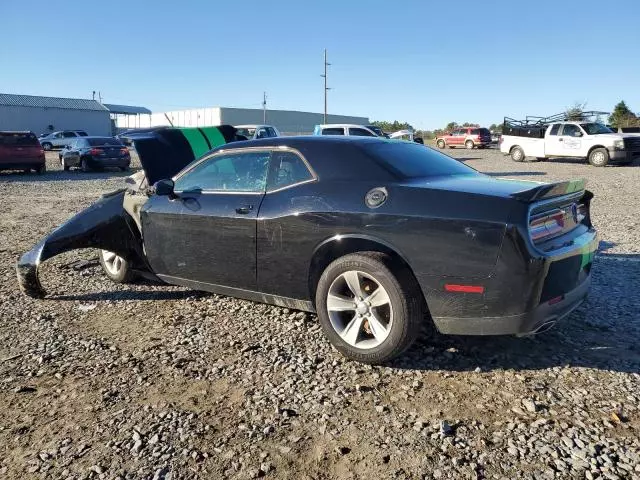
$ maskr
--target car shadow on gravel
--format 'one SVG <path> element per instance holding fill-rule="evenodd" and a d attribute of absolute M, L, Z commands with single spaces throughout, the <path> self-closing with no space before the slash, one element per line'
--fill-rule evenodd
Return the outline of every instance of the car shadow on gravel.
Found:
<path fill-rule="evenodd" d="M 488 337 L 445 336 L 433 332 L 423 336 L 410 350 L 389 365 L 394 368 L 417 370 L 444 370 L 478 372 L 502 370 L 539 370 L 567 366 L 628 373 L 640 373 L 640 302 L 638 302 L 637 287 L 640 283 L 640 254 L 605 254 L 597 256 L 594 262 L 593 279 L 589 297 L 585 303 L 551 330 L 536 336 L 520 338 L 510 336 Z"/>
<path fill-rule="evenodd" d="M 127 177 L 135 173 L 138 169 L 131 168 L 130 170 L 124 172 L 117 170 L 110 170 L 90 172 L 51 170 L 43 174 L 27 174 L 20 172 L 12 172 L 0 174 L 0 183 L 5 182 L 26 182 L 71 181 L 77 180 L 82 181 L 101 180 L 113 178 L 122 178 Z"/>

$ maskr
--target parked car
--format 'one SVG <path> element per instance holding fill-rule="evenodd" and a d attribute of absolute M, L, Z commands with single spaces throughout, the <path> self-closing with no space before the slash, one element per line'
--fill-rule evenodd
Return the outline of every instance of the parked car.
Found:
<path fill-rule="evenodd" d="M 519 162 L 525 161 L 528 156 L 541 160 L 549 158 L 563 157 L 582 158 L 588 161 L 591 165 L 601 167 L 611 163 L 616 163 L 626 165 L 632 164 L 636 159 L 640 159 L 640 137 L 632 133 L 624 134 L 614 133 L 604 125 L 596 122 L 563 120 L 550 121 L 546 118 L 532 121 L 505 118 L 503 133 L 500 144 L 500 149 L 503 154 L 511 156 L 512 160 Z M 555 116 L 551 118 L 566 118 Z"/>
<path fill-rule="evenodd" d="M 27 131 L 0 131 L 0 170 L 15 169 L 23 170 L 26 172 L 33 170 L 40 174 L 46 171 L 45 155 L 44 151 L 33 132 Z"/>
<path fill-rule="evenodd" d="M 491 132 L 491 143 L 495 145 L 497 145 L 500 143 L 500 139 L 502 135 L 500 132 Z"/>
<path fill-rule="evenodd" d="M 484 148 L 491 145 L 491 133 L 487 128 L 473 127 L 460 127 L 442 136 L 436 137 L 436 145 L 443 150 L 446 147 L 452 148 L 457 147 L 464 147 L 468 149 L 479 148 Z"/>
<path fill-rule="evenodd" d="M 78 137 L 84 137 L 88 136 L 86 132 L 82 130 L 66 130 L 54 132 L 40 137 L 38 139 L 44 150 L 51 150 L 61 148 L 69 144 Z"/>
<path fill-rule="evenodd" d="M 411 142 L 414 141 L 414 132 L 413 130 L 405 129 L 406 130 L 401 130 L 391 133 L 388 138 L 393 139 L 409 141 Z"/>
<path fill-rule="evenodd" d="M 129 170 L 131 159 L 130 154 L 128 149 L 121 140 L 113 137 L 88 136 L 75 139 L 61 150 L 59 157 L 61 167 L 66 171 L 73 167 L 79 167 L 83 172 L 110 167 L 116 167 L 124 171 Z"/>
<path fill-rule="evenodd" d="M 354 136 L 375 137 L 379 136 L 375 132 L 364 126 L 352 124 L 325 124 L 323 125 L 316 125 L 314 129 L 313 135 L 332 136 L 338 135 L 339 136 Z"/>
<path fill-rule="evenodd" d="M 201 146 L 194 132 L 167 128 L 134 140 L 150 190 L 133 189 L 108 194 L 52 232 L 19 260 L 17 269 L 20 286 L 25 294 L 39 298 L 45 294 L 38 278 L 38 264 L 67 250 L 89 247 L 102 249 L 101 258 L 107 276 L 117 282 L 130 281 L 139 270 L 173 284 L 316 313 L 326 336 L 337 349 L 351 359 L 372 363 L 386 362 L 404 352 L 418 336 L 424 321 L 433 321 L 440 332 L 448 334 L 522 334 L 544 331 L 576 308 L 587 295 L 598 240 L 590 219 L 591 195 L 580 181 L 549 184 L 497 179 L 481 173 L 448 156 L 412 142 L 395 142 L 380 138 L 328 137 L 282 137 L 220 145 L 193 162 L 193 153 Z"/>
<path fill-rule="evenodd" d="M 266 125 L 239 125 L 235 127 L 237 131 L 237 135 L 244 137 L 248 140 L 277 137 L 281 135 L 280 134 L 277 128 L 272 126 Z"/>

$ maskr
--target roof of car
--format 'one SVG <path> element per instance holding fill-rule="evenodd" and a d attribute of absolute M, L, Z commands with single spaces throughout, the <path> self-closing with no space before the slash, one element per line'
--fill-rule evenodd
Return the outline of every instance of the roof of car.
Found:
<path fill-rule="evenodd" d="M 317 125 L 321 128 L 338 128 L 351 127 L 364 128 L 368 128 L 367 126 L 358 124 L 319 124 L 321 125 Z"/>
<path fill-rule="evenodd" d="M 253 128 L 268 127 L 275 128 L 271 125 L 261 124 L 245 124 L 241 125 L 235 125 L 235 128 Z"/>

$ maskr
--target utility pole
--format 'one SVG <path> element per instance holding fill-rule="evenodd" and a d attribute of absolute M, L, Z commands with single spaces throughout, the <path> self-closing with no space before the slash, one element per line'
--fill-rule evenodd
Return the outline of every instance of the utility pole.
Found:
<path fill-rule="evenodd" d="M 95 100 L 95 97 L 96 91 L 93 91 L 92 94 L 92 99 Z"/>
<path fill-rule="evenodd" d="M 266 124 L 266 109 L 267 99 L 266 92 L 263 92 L 263 104 L 262 102 L 263 108 L 263 123 Z"/>
<path fill-rule="evenodd" d="M 331 64 L 327 62 L 327 51 L 328 50 L 324 49 L 324 73 L 325 74 L 321 75 L 324 79 L 324 122 L 326 125 L 327 121 L 327 93 L 330 89 L 327 85 L 327 67 L 331 65 Z"/>
<path fill-rule="evenodd" d="M 102 100 L 101 93 L 99 90 L 98 94 L 99 98 L 99 103 L 103 104 L 102 103 Z"/>

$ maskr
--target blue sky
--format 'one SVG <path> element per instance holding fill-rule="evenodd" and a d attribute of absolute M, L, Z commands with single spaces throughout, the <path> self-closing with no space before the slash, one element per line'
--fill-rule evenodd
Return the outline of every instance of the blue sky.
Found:
<path fill-rule="evenodd" d="M 551 115 L 578 101 L 593 109 L 609 111 L 623 98 L 632 110 L 640 111 L 640 4 L 637 0 L 601 2 L 517 1 L 474 1 L 438 2 L 438 6 L 426 1 L 255 1 L 161 1 L 57 2 L 40 1 L 6 2 L 0 8 L 0 92 L 90 98 L 92 90 L 101 91 L 104 102 L 142 105 L 157 111 L 209 106 L 261 107 L 262 91 L 267 91 L 269 108 L 322 112 L 323 105 L 322 74 L 323 48 L 329 49 L 329 113 L 369 116 L 373 120 L 407 121 L 418 128 L 438 128 L 451 121 L 488 124 L 501 121 L 504 116 Z"/>

